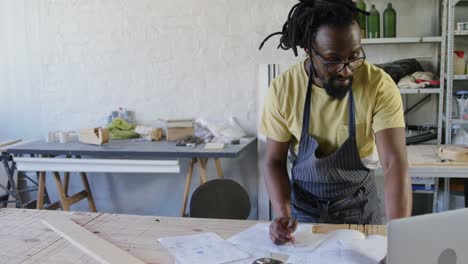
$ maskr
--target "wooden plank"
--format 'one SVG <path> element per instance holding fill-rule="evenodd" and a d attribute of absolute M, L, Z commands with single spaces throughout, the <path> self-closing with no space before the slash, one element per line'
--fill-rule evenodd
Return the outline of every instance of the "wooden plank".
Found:
<path fill-rule="evenodd" d="M 65 193 L 64 191 L 64 187 L 63 187 L 60 174 L 57 172 L 53 172 L 54 180 L 56 184 L 58 194 L 59 194 L 60 203 L 63 210 L 66 211 L 70 211 L 70 205 L 68 197 Z"/>
<path fill-rule="evenodd" d="M 22 141 L 23 140 L 17 139 L 16 140 L 12 140 L 0 142 L 0 153 L 5 152 L 6 152 L 7 148 L 11 146 L 13 146 L 18 143 Z"/>
<path fill-rule="evenodd" d="M 21 141 L 21 139 L 15 139 L 17 140 L 12 140 L 0 142 L 0 148 L 11 145 L 15 144 Z"/>
<path fill-rule="evenodd" d="M 207 170 L 207 165 L 208 159 L 206 158 L 199 158 L 198 161 L 200 172 L 200 185 L 206 183 L 208 181 Z"/>
<path fill-rule="evenodd" d="M 103 264 L 144 264 L 144 262 L 97 236 L 67 218 L 56 217 L 54 218 L 49 218 L 41 220 L 43 224 L 51 229 L 72 244 L 92 257 L 96 260 Z"/>
<path fill-rule="evenodd" d="M 189 162 L 187 175 L 186 176 L 186 181 L 184 189 L 183 202 L 183 204 L 181 212 L 181 216 L 184 217 L 186 214 L 187 203 L 191 185 L 191 180 L 192 180 L 194 164 L 196 161 L 196 159 L 195 158 L 191 158 Z"/>
<path fill-rule="evenodd" d="M 221 162 L 217 157 L 215 160 L 216 170 L 217 168 L 218 178 L 220 179 L 224 179 L 224 177 L 222 169 Z"/>
<path fill-rule="evenodd" d="M 441 160 L 446 160 L 460 162 L 468 162 L 468 148 L 467 148 L 463 146 L 449 145 L 445 145 L 447 146 L 442 146 L 438 149 L 437 153 Z"/>
<path fill-rule="evenodd" d="M 429 164 L 434 165 L 443 164 L 442 160 L 438 157 L 437 152 L 437 146 L 433 145 L 417 145 L 413 146 L 408 146 L 407 149 L 408 163 L 412 166 L 420 164 Z"/>
<path fill-rule="evenodd" d="M 75 248 L 56 234 L 43 226 L 39 219 L 46 217 L 66 216 L 80 224 L 87 224 L 101 214 L 75 212 L 71 213 L 56 211 L 4 208 L 0 210 L 0 242 L 1 254 L 0 263 L 44 264 L 47 263 L 70 263 L 91 264 L 98 263 L 84 254 L 79 250 Z M 56 251 L 61 254 L 55 255 Z"/>
<path fill-rule="evenodd" d="M 82 172 L 80 174 L 84 188 L 87 193 L 86 197 L 87 197 L 89 209 L 93 212 L 97 212 L 97 211 L 93 195 L 92 194 L 91 190 L 86 173 Z"/>
<path fill-rule="evenodd" d="M 38 186 L 37 199 L 36 209 L 42 209 L 44 204 L 45 186 L 45 182 L 46 172 L 39 172 Z"/>
<path fill-rule="evenodd" d="M 376 234 L 385 236 L 387 235 L 387 231 L 385 226 L 381 225 L 367 225 L 345 224 L 314 224 L 312 228 L 312 233 L 328 233 L 332 231 L 340 230 L 342 229 L 357 230 L 361 232 L 367 236 L 367 235 L 371 235 Z"/>

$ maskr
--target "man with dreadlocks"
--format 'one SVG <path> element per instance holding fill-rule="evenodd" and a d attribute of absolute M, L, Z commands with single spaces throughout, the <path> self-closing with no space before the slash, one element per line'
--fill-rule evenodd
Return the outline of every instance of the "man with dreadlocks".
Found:
<path fill-rule="evenodd" d="M 374 173 L 369 167 L 373 157 L 379 156 L 384 175 L 386 214 L 388 219 L 406 217 L 410 215 L 412 204 L 411 187 L 407 171 L 404 120 L 402 102 L 398 89 L 390 77 L 380 69 L 366 62 L 366 57 L 361 44 L 360 26 L 357 17 L 359 13 L 369 14 L 363 10 L 359 10 L 351 0 L 300 0 L 291 10 L 281 32 L 273 33 L 264 40 L 260 47 L 272 36 L 281 35 L 279 49 L 292 49 L 296 57 L 298 47 L 305 50 L 307 58 L 289 69 L 272 82 L 265 102 L 261 124 L 261 132 L 267 136 L 266 173 L 266 186 L 276 218 L 270 225 L 270 238 L 278 245 L 292 240 L 291 234 L 297 226 L 296 221 L 359 224 L 379 224 L 381 219 Z M 288 149 L 294 158 L 291 180 L 288 176 L 287 165 Z"/>

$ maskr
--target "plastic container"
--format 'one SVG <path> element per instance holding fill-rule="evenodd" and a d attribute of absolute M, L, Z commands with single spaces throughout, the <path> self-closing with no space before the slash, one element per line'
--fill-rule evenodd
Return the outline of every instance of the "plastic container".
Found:
<path fill-rule="evenodd" d="M 453 117 L 456 118 L 461 119 L 468 120 L 468 91 L 459 91 L 454 94 L 454 98 L 456 98 L 457 104 L 457 114 Z"/>
<path fill-rule="evenodd" d="M 453 58 L 453 74 L 456 75 L 464 75 L 466 72 L 465 68 L 466 68 L 465 56 L 465 52 L 463 51 L 454 51 Z"/>
<path fill-rule="evenodd" d="M 370 14 L 367 18 L 367 28 L 368 38 L 380 38 L 380 14 L 376 8 L 374 4 L 372 6 L 371 4 L 371 9 L 369 10 Z"/>
<path fill-rule="evenodd" d="M 468 30 L 468 22 L 457 22 L 456 25 L 456 30 Z"/>
<path fill-rule="evenodd" d="M 391 3 L 388 3 L 387 7 L 384 12 L 383 15 L 383 37 L 386 38 L 395 38 L 396 36 L 396 12 L 393 8 Z"/>

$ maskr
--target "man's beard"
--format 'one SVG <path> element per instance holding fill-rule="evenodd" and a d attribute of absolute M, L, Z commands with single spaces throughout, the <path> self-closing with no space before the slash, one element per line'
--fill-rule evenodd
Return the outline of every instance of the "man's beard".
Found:
<path fill-rule="evenodd" d="M 336 100 L 336 99 L 340 100 L 343 99 L 351 88 L 353 80 L 353 76 L 348 77 L 349 81 L 349 85 L 344 86 L 340 85 L 336 85 L 336 81 L 341 78 L 337 76 L 331 76 L 328 81 L 324 83 L 324 88 L 326 92 L 332 99 Z"/>

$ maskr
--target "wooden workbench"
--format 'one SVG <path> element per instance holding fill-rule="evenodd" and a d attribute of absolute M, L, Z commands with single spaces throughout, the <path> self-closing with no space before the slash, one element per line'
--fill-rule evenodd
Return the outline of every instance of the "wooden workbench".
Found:
<path fill-rule="evenodd" d="M 435 192 L 433 203 L 433 211 L 436 212 L 437 201 L 439 185 L 437 180 L 440 178 L 444 178 L 443 198 L 443 206 L 442 211 L 449 210 L 450 178 L 464 178 L 468 186 L 468 162 L 457 162 L 445 160 L 441 160 L 436 152 L 440 146 L 434 145 L 415 145 L 413 146 L 408 146 L 407 148 L 409 168 L 409 174 L 411 177 L 428 178 L 434 178 Z M 468 197 L 468 190 L 465 189 L 466 198 Z M 467 203 L 468 205 L 468 199 L 466 199 Z"/>
<path fill-rule="evenodd" d="M 82 212 L 72 212 L 5 208 L 0 210 L 0 263 L 10 263 L 35 264 L 56 263 L 65 264 L 70 263 L 85 264 L 93 264 L 97 262 L 41 223 L 41 219 L 52 217 L 69 216 L 75 222 L 114 245 L 147 263 L 175 263 L 174 257 L 156 240 L 162 237 L 186 235 L 207 232 L 214 232 L 226 239 L 255 225 L 258 221 L 238 220 L 230 220 L 145 216 L 110 214 Z M 321 225 L 316 227 L 314 232 L 321 233 L 338 229 L 360 229 L 354 225 Z M 386 235 L 386 226 L 373 226 L 375 233 Z M 284 261 L 288 259 L 286 255 L 273 254 L 274 258 Z"/>
<path fill-rule="evenodd" d="M 70 263 L 85 264 L 98 263 L 55 233 L 44 226 L 39 220 L 44 217 L 57 216 L 65 214 L 71 216 L 71 219 L 106 240 L 147 263 L 174 263 L 173 256 L 156 240 L 161 237 L 193 234 L 212 231 L 218 233 L 221 237 L 227 238 L 256 224 L 256 221 L 223 220 L 142 216 L 92 213 L 39 210 L 15 209 L 0 209 L 0 263 L 22 263 L 26 264 L 33 263 L 56 263 L 65 264 Z"/>

